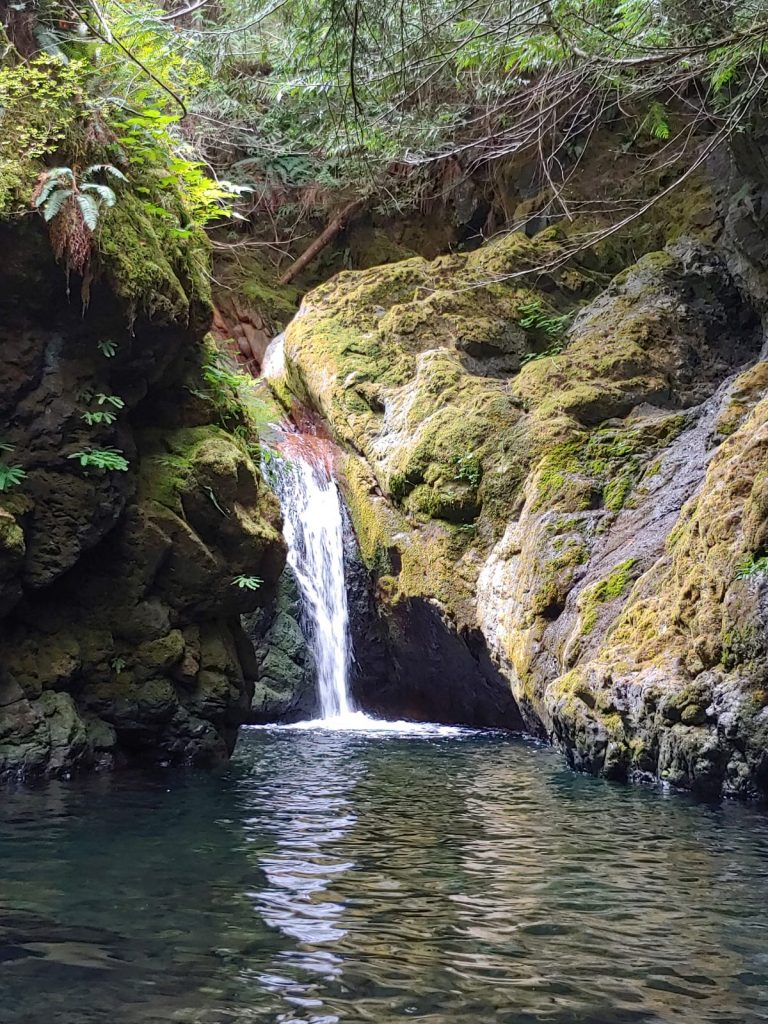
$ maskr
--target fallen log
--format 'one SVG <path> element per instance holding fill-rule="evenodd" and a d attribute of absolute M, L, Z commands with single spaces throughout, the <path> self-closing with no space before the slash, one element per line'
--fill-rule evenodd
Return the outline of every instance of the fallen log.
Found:
<path fill-rule="evenodd" d="M 296 260 L 280 278 L 280 284 L 289 284 L 324 248 L 328 246 L 347 225 L 352 218 L 362 211 L 368 201 L 362 197 L 347 204 L 331 221 L 321 233 Z"/>

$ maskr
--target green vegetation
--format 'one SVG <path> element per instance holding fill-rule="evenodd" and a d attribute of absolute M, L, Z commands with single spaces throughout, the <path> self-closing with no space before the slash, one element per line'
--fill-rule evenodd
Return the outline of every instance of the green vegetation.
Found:
<path fill-rule="evenodd" d="M 763 61 L 768 23 L 754 0 L 648 4 L 639 0 L 551 0 L 534 6 L 519 0 L 406 0 L 395 6 L 364 0 L 202 2 L 175 8 L 162 0 L 41 1 L 8 5 L 2 21 L 10 43 L 0 71 L 0 109 L 5 130 L 0 141 L 0 209 L 25 209 L 42 172 L 40 207 L 54 221 L 76 206 L 86 228 L 94 232 L 102 207 L 115 201 L 110 185 L 88 177 L 95 160 L 123 175 L 149 223 L 168 238 L 191 239 L 199 227 L 234 220 L 268 221 L 277 254 L 303 234 L 300 225 L 319 215 L 326 218 L 353 200 L 386 211 L 429 208 L 476 175 L 487 181 L 513 157 L 537 161 L 554 215 L 581 216 L 593 245 L 611 236 L 614 223 L 596 225 L 575 204 L 567 171 L 584 158 L 600 121 L 614 120 L 619 149 L 654 146 L 663 159 L 663 175 L 648 161 L 646 192 L 652 205 L 690 177 L 698 154 L 746 128 L 768 81 Z M 561 334 L 560 317 L 532 308 L 524 317 L 547 334 Z M 82 249 L 72 245 L 68 256 L 84 260 Z M 108 256 L 97 238 L 93 248 Z"/>
<path fill-rule="evenodd" d="M 125 471 L 129 470 L 129 464 L 120 450 L 112 448 L 99 449 L 95 448 L 89 448 L 68 455 L 67 459 L 77 459 L 82 467 L 103 469 L 111 471 Z"/>
<path fill-rule="evenodd" d="M 7 492 L 12 488 L 19 485 L 26 477 L 26 472 L 19 464 L 9 465 L 5 463 L 0 463 L 0 492 Z"/>
<path fill-rule="evenodd" d="M 125 405 L 124 401 L 117 395 L 109 395 L 102 393 L 93 394 L 89 393 L 83 396 L 88 402 L 94 402 L 101 408 L 86 410 L 81 417 L 88 425 L 111 425 L 116 421 L 117 417 L 115 410 L 119 411 L 123 409 Z M 106 409 L 105 406 L 112 406 Z"/>
<path fill-rule="evenodd" d="M 263 582 L 261 578 L 251 575 L 238 575 L 233 579 L 232 584 L 240 589 L 244 589 L 253 591 L 257 590 L 262 586 Z"/>
<path fill-rule="evenodd" d="M 587 635 L 591 633 L 597 623 L 600 607 L 605 604 L 623 595 L 634 580 L 633 570 L 636 564 L 636 559 L 630 558 L 616 566 L 607 578 L 600 581 L 589 588 L 581 595 L 579 603 L 581 618 L 581 633 Z"/>
<path fill-rule="evenodd" d="M 116 343 L 109 339 L 103 339 L 96 344 L 99 350 L 105 358 L 113 358 L 117 353 L 118 347 Z"/>
<path fill-rule="evenodd" d="M 763 556 L 755 558 L 753 554 L 747 554 L 738 560 L 735 567 L 735 579 L 746 580 L 768 573 L 768 556 Z"/>
<path fill-rule="evenodd" d="M 26 472 L 20 464 L 11 464 L 4 460 L 0 462 L 0 493 L 6 492 L 22 483 L 26 476 Z M 0 442 L 0 452 L 10 453 L 15 450 L 14 446 L 6 442 Z"/>

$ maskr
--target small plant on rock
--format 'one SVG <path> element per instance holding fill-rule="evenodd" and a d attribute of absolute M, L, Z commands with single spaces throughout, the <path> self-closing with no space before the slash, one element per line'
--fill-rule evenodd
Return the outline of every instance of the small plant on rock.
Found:
<path fill-rule="evenodd" d="M 263 580 L 255 576 L 245 575 L 238 575 L 232 580 L 232 585 L 242 589 L 254 591 L 259 589 L 263 583 Z"/>
<path fill-rule="evenodd" d="M 120 450 L 111 448 L 99 449 L 91 448 L 69 454 L 68 459 L 78 459 L 81 466 L 116 471 L 127 471 L 130 465 Z"/>
<path fill-rule="evenodd" d="M 102 354 L 107 358 L 112 358 L 116 355 L 118 346 L 113 340 L 105 339 L 98 342 L 97 346 Z"/>
<path fill-rule="evenodd" d="M 104 207 L 113 207 L 117 201 L 117 195 L 111 187 L 94 179 L 99 174 L 126 181 L 125 175 L 111 164 L 93 164 L 80 173 L 76 169 L 64 166 L 51 169 L 41 175 L 33 196 L 33 204 L 50 226 L 51 243 L 57 259 L 65 259 L 68 268 L 82 274 L 90 258 L 92 238 Z"/>
<path fill-rule="evenodd" d="M 747 580 L 762 574 L 768 573 L 768 556 L 763 556 L 757 559 L 751 553 L 742 557 L 736 564 L 735 577 L 740 580 Z"/>
<path fill-rule="evenodd" d="M 84 412 L 81 417 L 88 425 L 113 424 L 117 417 L 115 410 L 122 410 L 126 404 L 118 395 L 109 395 L 102 393 L 93 394 L 89 392 L 83 396 L 90 402 L 95 401 L 101 408 Z"/>
<path fill-rule="evenodd" d="M 476 487 L 482 476 L 482 467 L 479 460 L 473 452 L 457 457 L 456 464 L 455 479 L 464 482 Z"/>
<path fill-rule="evenodd" d="M 27 474 L 21 465 L 17 464 L 10 464 L 4 461 L 0 461 L 0 493 L 8 491 L 14 487 L 19 485 L 25 478 Z M 0 442 L 0 451 L 9 453 L 15 450 L 13 445 L 4 442 Z"/>

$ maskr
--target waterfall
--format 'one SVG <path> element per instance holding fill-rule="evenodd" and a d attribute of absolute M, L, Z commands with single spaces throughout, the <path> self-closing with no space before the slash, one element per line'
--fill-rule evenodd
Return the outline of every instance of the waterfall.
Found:
<path fill-rule="evenodd" d="M 327 456 L 311 436 L 282 431 L 284 440 L 281 446 L 284 457 L 271 463 L 270 475 L 283 512 L 285 537 L 288 547 L 288 562 L 295 575 L 302 598 L 308 636 L 317 668 L 318 694 L 322 719 L 346 719 L 354 710 L 348 690 L 348 678 L 351 648 L 347 596 L 344 572 L 344 542 L 341 498 Z"/>
<path fill-rule="evenodd" d="M 348 689 L 352 649 L 344 565 L 344 516 L 341 496 L 333 472 L 334 446 L 308 417 L 301 430 L 291 424 L 274 425 L 272 441 L 281 455 L 265 464 L 265 471 L 280 502 L 284 520 L 283 529 L 288 548 L 288 562 L 296 577 L 305 619 L 305 633 L 315 658 L 321 720 L 295 723 L 284 728 L 325 728 L 401 736 L 455 736 L 465 731 L 460 727 L 377 719 L 355 708 Z M 272 381 L 285 375 L 284 335 L 278 335 L 267 349 L 262 365 L 262 376 Z"/>
<path fill-rule="evenodd" d="M 282 457 L 269 463 L 269 475 L 282 509 L 289 564 L 295 575 L 301 596 L 307 636 L 316 664 L 318 695 L 322 719 L 342 726 L 347 722 L 361 717 L 355 710 L 348 690 L 351 649 L 348 602 L 344 569 L 344 523 L 341 497 L 332 470 L 333 451 L 329 442 L 311 433 L 301 433 L 294 426 L 275 427 L 275 442 Z M 262 369 L 263 376 L 272 380 L 285 374 L 284 337 L 281 333 L 272 341 L 265 354 Z"/>

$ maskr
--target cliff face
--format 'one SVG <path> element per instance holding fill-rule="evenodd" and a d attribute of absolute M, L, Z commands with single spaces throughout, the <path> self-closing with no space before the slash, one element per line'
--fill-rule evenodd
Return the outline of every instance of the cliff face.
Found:
<path fill-rule="evenodd" d="M 311 293 L 285 336 L 290 387 L 322 413 L 349 454 L 344 483 L 364 558 L 372 574 L 391 663 L 363 695 L 370 708 L 488 724 L 520 723 L 560 744 L 576 766 L 614 777 L 658 778 L 705 792 L 749 796 L 768 790 L 768 646 L 764 419 L 768 373 L 761 359 L 766 287 L 763 237 L 757 218 L 764 186 L 722 165 L 709 181 L 700 178 L 624 243 L 569 255 L 575 234 L 530 221 L 529 233 L 508 234 L 470 254 L 409 260 L 357 273 L 343 273 Z"/>
<path fill-rule="evenodd" d="M 194 247 L 162 247 L 126 209 L 105 221 L 102 244 L 107 270 L 90 287 L 88 309 L 68 293 L 64 271 L 54 264 L 41 222 L 17 218 L 0 224 L 0 241 L 6 257 L 0 277 L 0 325 L 4 370 L 0 377 L 2 464 L 22 466 L 27 475 L 0 492 L 0 776 L 65 771 L 81 767 L 132 761 L 215 763 L 227 757 L 251 701 L 240 658 L 245 652 L 238 617 L 268 600 L 285 563 L 276 502 L 263 485 L 245 441 L 220 425 L 239 415 L 236 395 L 210 371 L 212 355 L 204 340 L 211 309 L 195 271 Z M 258 576 L 264 584 L 255 591 L 234 584 L 236 576 Z M 126 461 L 100 468 L 97 454 L 112 451 Z"/>

